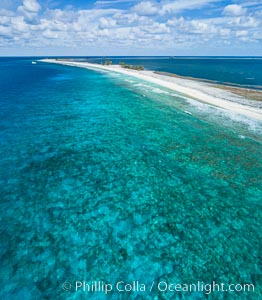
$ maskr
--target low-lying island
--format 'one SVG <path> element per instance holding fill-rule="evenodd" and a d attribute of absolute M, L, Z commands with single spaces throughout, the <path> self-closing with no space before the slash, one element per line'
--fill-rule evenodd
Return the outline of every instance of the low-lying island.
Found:
<path fill-rule="evenodd" d="M 252 96 L 255 91 L 244 89 L 238 89 L 245 91 L 244 95 L 250 95 L 250 97 L 242 97 L 240 92 L 236 93 L 232 89 L 224 88 L 221 84 L 221 88 L 213 84 L 196 80 L 175 76 L 169 76 L 146 70 L 136 70 L 123 68 L 119 65 L 104 65 L 86 62 L 79 62 L 71 60 L 53 59 L 43 59 L 42 62 L 60 64 L 70 66 L 85 68 L 93 70 L 100 70 L 110 72 L 115 72 L 134 77 L 169 89 L 197 100 L 230 111 L 234 112 L 258 121 L 262 121 L 262 110 L 259 106 L 260 102 L 252 100 Z M 256 100 L 262 100 L 262 92 L 256 90 Z"/>

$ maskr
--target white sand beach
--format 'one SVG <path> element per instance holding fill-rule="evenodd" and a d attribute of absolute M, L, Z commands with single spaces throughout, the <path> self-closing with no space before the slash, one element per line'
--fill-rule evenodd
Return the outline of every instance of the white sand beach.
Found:
<path fill-rule="evenodd" d="M 232 92 L 205 82 L 178 77 L 168 76 L 156 73 L 152 71 L 138 71 L 129 69 L 125 69 L 118 65 L 111 65 L 107 66 L 98 64 L 83 62 L 76 62 L 68 60 L 43 59 L 42 62 L 53 63 L 96 70 L 102 70 L 111 72 L 115 72 L 134 77 L 169 89 L 202 102 L 239 114 L 258 121 L 262 121 L 262 109 L 251 104 L 254 102 Z"/>

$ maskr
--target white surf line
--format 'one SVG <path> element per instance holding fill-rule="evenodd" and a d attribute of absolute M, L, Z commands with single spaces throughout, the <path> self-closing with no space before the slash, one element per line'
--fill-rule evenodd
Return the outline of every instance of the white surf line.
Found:
<path fill-rule="evenodd" d="M 118 65 L 114 65 L 106 66 L 92 63 L 82 62 L 76 62 L 59 60 L 51 59 L 44 59 L 39 61 L 50 63 L 55 63 L 70 66 L 85 68 L 95 70 L 102 70 L 111 72 L 115 72 L 134 77 L 169 89 L 191 97 L 196 100 L 210 104 L 214 106 L 240 114 L 249 118 L 254 119 L 258 121 L 262 121 L 262 109 L 250 106 L 227 100 L 221 97 L 221 92 L 232 97 L 240 97 L 230 92 L 202 83 L 192 80 L 166 76 L 157 74 L 152 71 L 139 71 L 128 69 L 124 69 Z"/>

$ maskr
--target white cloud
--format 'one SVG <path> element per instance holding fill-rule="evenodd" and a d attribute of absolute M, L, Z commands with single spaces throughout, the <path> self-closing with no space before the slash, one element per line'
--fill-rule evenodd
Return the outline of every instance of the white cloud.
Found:
<path fill-rule="evenodd" d="M 52 31 L 48 29 L 49 30 L 44 31 L 42 34 L 43 36 L 49 39 L 57 39 L 59 36 L 57 32 Z"/>
<path fill-rule="evenodd" d="M 235 16 L 240 16 L 245 14 L 246 13 L 246 9 L 241 6 L 242 5 L 233 4 L 231 5 L 229 5 L 225 7 L 223 11 L 224 15 Z"/>
<path fill-rule="evenodd" d="M 199 9 L 205 6 L 215 2 L 217 2 L 220 0 L 178 0 L 174 1 L 163 1 L 160 13 L 161 15 L 168 13 L 178 12 L 186 10 Z"/>
<path fill-rule="evenodd" d="M 14 16 L 15 15 L 14 12 L 4 9 L 0 9 L 0 13 L 1 19 L 3 17 Z"/>
<path fill-rule="evenodd" d="M 19 33 L 28 32 L 29 30 L 29 26 L 24 20 L 24 18 L 19 16 L 20 17 L 12 18 L 11 22 L 13 31 L 15 31 Z"/>
<path fill-rule="evenodd" d="M 201 34 L 212 34 L 216 32 L 217 31 L 215 27 L 215 26 L 209 24 L 201 21 L 195 20 L 194 20 L 190 22 L 191 27 L 190 25 L 189 32 L 191 32 Z"/>
<path fill-rule="evenodd" d="M 115 27 L 116 25 L 116 20 L 115 20 L 111 18 L 109 18 L 101 17 L 99 20 L 99 24 L 101 29 L 105 29 Z"/>
<path fill-rule="evenodd" d="M 143 1 L 133 7 L 133 11 L 139 15 L 149 16 L 151 15 L 155 15 L 158 11 L 158 6 L 157 8 L 156 3 L 149 1 Z"/>
<path fill-rule="evenodd" d="M 231 32 L 231 30 L 227 28 L 222 28 L 219 30 L 219 34 L 223 37 L 229 37 Z"/>
<path fill-rule="evenodd" d="M 259 41 L 262 41 L 262 32 L 256 32 L 253 34 L 253 38 Z"/>
<path fill-rule="evenodd" d="M 240 31 L 236 31 L 236 37 L 246 37 L 248 35 L 248 31 L 246 30 L 238 30 Z"/>
<path fill-rule="evenodd" d="M 7 16 L 1 16 L 0 21 L 0 25 L 8 26 L 10 23 L 11 18 Z"/>
<path fill-rule="evenodd" d="M 253 17 L 249 16 L 240 16 L 242 17 L 237 17 L 229 19 L 228 20 L 228 25 L 233 26 L 231 27 L 253 28 L 258 27 L 260 23 L 260 21 Z"/>
<path fill-rule="evenodd" d="M 97 1 L 96 0 L 95 5 L 102 6 L 106 6 L 114 4 L 120 4 L 125 3 L 136 2 L 139 0 L 98 0 L 100 1 Z"/>
<path fill-rule="evenodd" d="M 211 24 L 206 20 L 186 20 L 182 17 L 178 18 L 174 18 L 171 20 L 169 20 L 167 24 L 172 27 L 177 31 L 181 33 L 182 34 L 200 34 L 204 36 L 216 33 L 217 29 L 215 25 Z"/>
<path fill-rule="evenodd" d="M 9 27 L 4 26 L 0 25 L 0 38 L 1 36 L 4 37 L 8 38 L 12 37 L 11 31 Z"/>
<path fill-rule="evenodd" d="M 41 7 L 39 3 L 35 0 L 24 0 L 23 3 L 23 5 L 25 9 L 26 10 L 30 12 L 36 13 L 40 11 Z"/>
<path fill-rule="evenodd" d="M 18 7 L 17 12 L 25 16 L 24 17 L 28 20 L 26 21 L 32 22 L 36 21 L 36 18 L 38 13 L 41 9 L 41 7 L 39 3 L 35 0 L 23 0 L 23 4 L 22 5 Z"/>
<path fill-rule="evenodd" d="M 257 12 L 248 11 L 242 8 L 238 12 L 235 8 L 234 13 L 227 8 L 226 13 L 219 17 L 215 14 L 205 15 L 205 17 L 198 17 L 182 13 L 186 10 L 199 9 L 205 5 L 212 5 L 218 0 L 164 0 L 160 1 L 152 0 L 144 0 L 129 8 L 118 9 L 95 7 L 88 9 L 71 10 L 65 9 L 41 9 L 40 4 L 35 0 L 24 0 L 16 11 L 0 10 L 0 31 L 1 47 L 12 45 L 18 49 L 23 47 L 34 48 L 53 47 L 53 49 L 84 49 L 83 51 L 90 49 L 102 49 L 106 52 L 112 49 L 123 49 L 123 53 L 132 54 L 130 50 L 147 48 L 153 51 L 165 51 L 165 49 L 174 49 L 178 47 L 186 49 L 196 48 L 202 45 L 211 46 L 228 44 L 241 46 L 241 42 L 252 43 L 261 41 L 261 26 L 260 18 Z M 110 0 L 105 3 L 114 2 Z"/>

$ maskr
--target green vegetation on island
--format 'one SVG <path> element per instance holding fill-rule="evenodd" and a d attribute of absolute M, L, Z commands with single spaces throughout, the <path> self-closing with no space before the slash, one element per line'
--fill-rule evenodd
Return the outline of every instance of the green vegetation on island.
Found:
<path fill-rule="evenodd" d="M 129 65 L 123 62 L 120 62 L 119 65 L 123 68 L 135 70 L 139 71 L 144 70 L 144 67 L 141 65 Z"/>
<path fill-rule="evenodd" d="M 112 61 L 108 60 L 106 60 L 103 64 L 107 66 L 110 65 L 112 65 Z"/>

